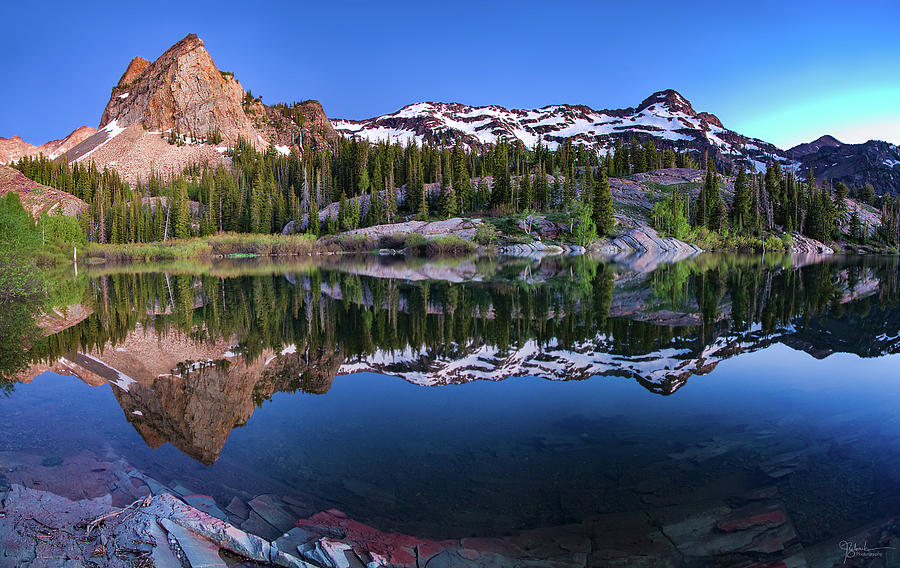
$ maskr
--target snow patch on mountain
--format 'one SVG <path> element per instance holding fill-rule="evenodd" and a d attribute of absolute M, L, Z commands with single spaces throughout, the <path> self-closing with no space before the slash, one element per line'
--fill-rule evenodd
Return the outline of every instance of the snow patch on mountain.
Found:
<path fill-rule="evenodd" d="M 675 91 L 668 90 L 655 93 L 643 101 L 636 109 L 596 110 L 583 105 L 551 105 L 536 109 L 509 109 L 499 106 L 471 106 L 458 103 L 422 102 L 406 106 L 393 113 L 360 121 L 332 119 L 332 124 L 337 132 L 347 137 L 358 137 L 374 143 L 385 142 L 408 144 L 414 142 L 421 144 L 427 140 L 459 141 L 472 147 L 494 143 L 501 139 L 521 141 L 528 148 L 541 144 L 555 150 L 567 140 L 589 146 L 599 153 L 609 152 L 619 139 L 629 140 L 633 134 L 642 140 L 652 137 L 668 146 L 700 152 L 707 148 L 727 159 L 736 160 L 761 172 L 774 159 L 791 169 L 796 164 L 785 152 L 765 141 L 746 137 L 723 127 L 718 118 L 708 113 L 697 113 L 686 99 Z"/>

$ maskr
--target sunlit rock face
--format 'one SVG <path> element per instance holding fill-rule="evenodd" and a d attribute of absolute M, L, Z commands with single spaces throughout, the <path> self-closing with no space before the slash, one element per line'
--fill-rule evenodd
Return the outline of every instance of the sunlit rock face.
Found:
<path fill-rule="evenodd" d="M 139 123 L 149 130 L 159 132 L 176 129 L 186 133 L 194 132 L 205 137 L 208 132 L 218 130 L 227 141 L 236 142 L 239 137 L 255 141 L 258 134 L 242 105 L 244 90 L 234 76 L 220 73 L 201 40 L 192 33 L 171 47 L 152 63 L 138 57 L 131 62 L 119 82 L 113 89 L 110 99 L 102 115 L 100 125 L 101 129 L 115 120 L 120 128 Z"/>

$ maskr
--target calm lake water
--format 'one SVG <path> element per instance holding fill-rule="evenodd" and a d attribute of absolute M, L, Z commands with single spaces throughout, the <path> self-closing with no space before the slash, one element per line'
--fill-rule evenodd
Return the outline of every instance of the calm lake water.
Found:
<path fill-rule="evenodd" d="M 583 523 L 598 516 L 636 512 L 671 521 L 713 500 L 735 510 L 761 500 L 788 516 L 793 533 L 783 538 L 792 546 L 811 549 L 900 516 L 900 280 L 896 258 L 834 259 L 823 262 L 771 258 L 702 256 L 645 272 L 583 258 L 504 262 L 497 260 L 426 262 L 365 257 L 299 264 L 221 262 L 210 266 L 104 267 L 56 276 L 55 300 L 70 307 L 40 322 L 55 333 L 35 341 L 27 353 L 32 365 L 0 397 L 0 467 L 38 455 L 47 467 L 88 454 L 118 456 L 169 489 L 211 495 L 220 507 L 264 493 L 283 495 L 301 516 L 334 507 L 376 528 L 434 538 L 505 535 L 526 529 Z"/>

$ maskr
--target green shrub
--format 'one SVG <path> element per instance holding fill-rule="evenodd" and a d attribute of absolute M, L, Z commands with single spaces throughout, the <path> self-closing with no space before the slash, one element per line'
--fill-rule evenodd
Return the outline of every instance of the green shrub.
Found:
<path fill-rule="evenodd" d="M 351 235 L 340 235 L 336 237 L 337 243 L 341 250 L 349 252 L 360 252 L 373 250 L 377 248 L 377 244 L 375 240 L 363 234 L 355 234 Z"/>
<path fill-rule="evenodd" d="M 493 225 L 488 223 L 484 223 L 479 225 L 474 236 L 474 240 L 479 244 L 485 246 L 491 246 L 498 238 L 498 233 Z"/>
<path fill-rule="evenodd" d="M 413 251 L 419 251 L 425 247 L 428 241 L 424 236 L 418 233 L 408 233 L 405 238 L 405 248 L 409 249 Z"/>
<path fill-rule="evenodd" d="M 785 250 L 785 244 L 782 239 L 770 234 L 766 236 L 764 240 L 765 250 L 775 252 L 781 252 Z"/>
<path fill-rule="evenodd" d="M 425 251 L 428 256 L 462 255 L 471 253 L 477 248 L 475 244 L 456 235 L 450 235 L 446 236 L 438 236 L 426 241 Z"/>
<path fill-rule="evenodd" d="M 378 242 L 378 248 L 385 249 L 393 249 L 398 250 L 404 248 L 406 245 L 406 234 L 400 233 L 396 233 L 389 235 L 385 235 L 380 238 Z"/>

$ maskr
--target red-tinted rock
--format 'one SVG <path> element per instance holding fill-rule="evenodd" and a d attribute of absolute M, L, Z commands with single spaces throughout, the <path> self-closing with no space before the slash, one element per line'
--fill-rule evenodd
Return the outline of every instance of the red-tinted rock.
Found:
<path fill-rule="evenodd" d="M 786 522 L 787 518 L 783 510 L 779 509 L 775 509 L 770 511 L 719 521 L 716 526 L 719 531 L 730 532 L 740 530 L 744 530 L 758 525 L 777 526 Z"/>

